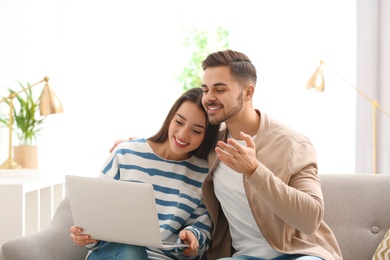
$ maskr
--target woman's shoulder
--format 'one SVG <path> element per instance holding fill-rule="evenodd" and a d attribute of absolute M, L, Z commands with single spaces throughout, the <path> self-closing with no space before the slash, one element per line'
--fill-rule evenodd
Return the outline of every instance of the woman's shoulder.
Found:
<path fill-rule="evenodd" d="M 136 138 L 138 139 L 127 140 L 122 142 L 117 145 L 117 149 L 138 149 L 144 147 L 149 147 L 149 146 L 145 138 Z"/>
<path fill-rule="evenodd" d="M 198 168 L 198 171 L 203 172 L 208 171 L 208 161 L 206 159 L 202 159 L 195 156 L 191 156 L 191 157 L 184 161 L 188 164 L 193 166 L 194 167 Z"/>

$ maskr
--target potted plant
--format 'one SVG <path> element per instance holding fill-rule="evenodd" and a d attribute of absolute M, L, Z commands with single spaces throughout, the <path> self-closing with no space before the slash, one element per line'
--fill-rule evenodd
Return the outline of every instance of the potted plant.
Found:
<path fill-rule="evenodd" d="M 14 111 L 13 109 L 14 124 L 13 129 L 17 136 L 19 142 L 19 146 L 14 146 L 14 158 L 23 168 L 38 169 L 37 142 L 37 137 L 42 129 L 42 125 L 44 121 L 45 117 L 41 117 L 38 113 L 39 107 L 39 99 L 34 99 L 32 90 L 30 84 L 26 87 L 19 81 L 19 85 L 25 90 L 23 92 L 13 98 L 13 103 Z M 8 126 L 9 118 L 0 118 L 0 122 Z M 16 92 L 12 89 L 8 89 L 10 96 Z M 4 101 L 9 105 L 10 99 Z"/>

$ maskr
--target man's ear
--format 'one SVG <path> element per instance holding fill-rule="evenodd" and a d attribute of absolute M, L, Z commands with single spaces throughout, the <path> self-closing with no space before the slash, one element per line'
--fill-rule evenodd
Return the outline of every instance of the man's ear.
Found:
<path fill-rule="evenodd" d="M 244 100 L 248 101 L 252 99 L 254 92 L 254 86 L 251 84 L 249 84 L 245 89 L 243 93 L 244 95 Z"/>

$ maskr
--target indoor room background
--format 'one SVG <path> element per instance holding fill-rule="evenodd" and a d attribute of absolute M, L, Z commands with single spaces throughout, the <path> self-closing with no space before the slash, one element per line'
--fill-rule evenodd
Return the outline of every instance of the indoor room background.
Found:
<path fill-rule="evenodd" d="M 183 90 L 178 77 L 190 57 L 190 50 L 183 45 L 186 34 L 194 28 L 211 32 L 220 25 L 229 32 L 229 48 L 243 52 L 251 58 L 259 72 L 254 101 L 255 107 L 303 133 L 311 139 L 317 150 L 320 173 L 356 173 L 356 92 L 337 76 L 326 71 L 326 91 L 322 93 L 305 89 L 308 79 L 322 60 L 354 85 L 358 83 L 357 42 L 358 9 L 356 0 L 317 0 L 239 1 L 221 0 L 207 1 L 151 0 L 147 1 L 37 0 L 0 0 L 0 96 L 6 95 L 8 88 L 18 88 L 18 81 L 34 83 L 46 76 L 50 77 L 50 84 L 62 102 L 64 113 L 48 116 L 38 141 L 39 169 L 50 174 L 75 174 L 93 176 L 97 175 L 115 140 L 132 136 L 148 137 L 158 130 L 170 107 Z M 0 161 L 7 159 L 8 128 L 1 126 L 0 131 Z M 7 107 L 0 103 L 0 114 L 8 113 Z M 33 90 L 40 94 L 41 86 Z"/>

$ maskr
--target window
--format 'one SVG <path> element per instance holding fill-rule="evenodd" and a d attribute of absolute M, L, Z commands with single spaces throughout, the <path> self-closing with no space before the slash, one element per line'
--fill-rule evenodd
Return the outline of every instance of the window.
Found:
<path fill-rule="evenodd" d="M 270 116 L 295 128 L 309 137 L 317 149 L 320 172 L 354 172 L 355 162 L 355 111 L 356 93 L 334 76 L 326 74 L 327 88 L 325 93 L 315 93 L 305 89 L 305 84 L 321 59 L 352 82 L 356 83 L 356 2 L 351 0 L 342 1 L 330 0 L 313 1 L 305 0 L 258 1 L 255 6 L 251 0 L 240 1 L 239 5 L 232 1 L 160 1 L 156 0 L 132 2 L 126 1 L 73 1 L 57 0 L 21 1 L 19 5 L 9 0 L 0 0 L 2 6 L 0 46 L 17 43 L 18 47 L 9 58 L 18 61 L 16 65 L 3 59 L 0 65 L 7 68 L 0 76 L 0 80 L 16 86 L 18 80 L 34 83 L 46 75 L 50 77 L 50 83 L 63 103 L 65 113 L 48 117 L 39 144 L 40 169 L 49 171 L 60 168 L 66 172 L 93 175 L 98 174 L 111 146 L 116 139 L 132 136 L 148 137 L 159 129 L 172 103 L 182 91 L 176 78 L 183 65 L 182 44 L 185 31 L 192 27 L 211 28 L 221 25 L 230 30 L 230 48 L 246 53 L 256 65 L 259 78 L 255 96 L 255 106 Z M 1 128 L 0 136 L 2 141 L 7 140 L 7 131 Z M 2 145 L 0 155 L 5 161 L 7 148 Z M 5 57 L 9 52 L 0 50 L 0 57 Z M 1 92 L 6 86 L 1 82 Z M 14 27 L 18 27 L 16 37 Z"/>

